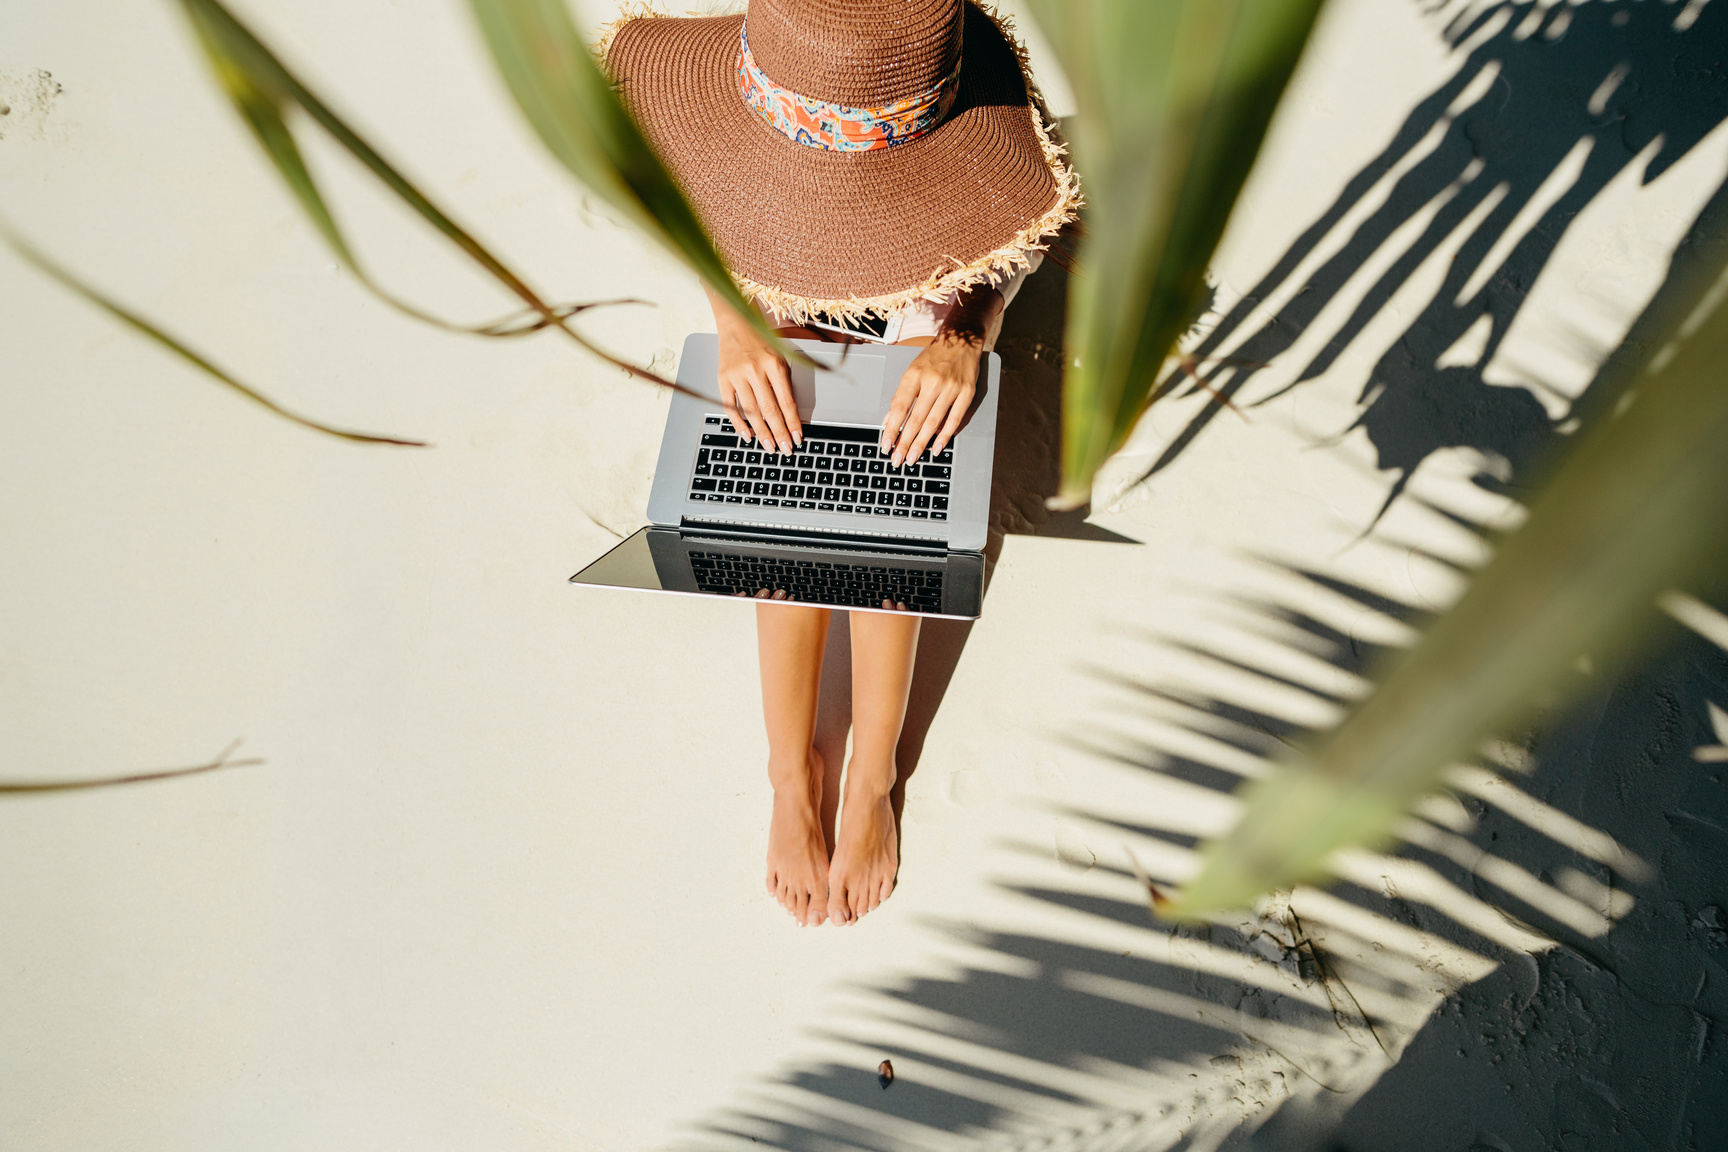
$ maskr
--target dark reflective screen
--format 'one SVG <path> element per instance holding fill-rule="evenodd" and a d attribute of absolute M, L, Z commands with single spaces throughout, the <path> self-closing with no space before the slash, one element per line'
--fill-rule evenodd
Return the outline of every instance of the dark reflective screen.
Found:
<path fill-rule="evenodd" d="M 882 610 L 885 600 L 892 610 L 924 615 L 976 618 L 982 591 L 982 558 L 966 554 L 892 552 L 845 544 L 817 547 L 647 526 L 571 578 L 573 583 L 688 594 L 771 599 L 822 606 Z"/>

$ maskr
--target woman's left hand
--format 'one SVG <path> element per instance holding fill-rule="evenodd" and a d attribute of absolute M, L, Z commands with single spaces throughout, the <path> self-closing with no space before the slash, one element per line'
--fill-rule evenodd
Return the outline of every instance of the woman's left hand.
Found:
<path fill-rule="evenodd" d="M 920 353 L 903 375 L 884 424 L 880 450 L 891 453 L 894 467 L 908 459 L 917 460 L 926 447 L 939 454 L 956 433 L 973 400 L 983 349 L 981 340 L 966 334 L 944 331 Z"/>
<path fill-rule="evenodd" d="M 950 309 L 939 334 L 928 344 L 903 375 L 884 424 L 880 450 L 891 453 L 895 467 L 908 459 L 917 460 L 927 447 L 937 454 L 947 447 L 969 412 L 983 355 L 993 346 L 1005 304 L 1003 297 L 988 283 L 963 292 Z"/>

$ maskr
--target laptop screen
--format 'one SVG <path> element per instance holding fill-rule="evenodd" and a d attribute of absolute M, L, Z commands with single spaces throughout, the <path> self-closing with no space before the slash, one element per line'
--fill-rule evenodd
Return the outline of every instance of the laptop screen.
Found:
<path fill-rule="evenodd" d="M 935 552 L 905 552 L 837 543 L 833 547 L 650 526 L 640 530 L 570 579 L 573 583 L 685 594 L 782 601 L 855 610 L 896 611 L 920 615 L 977 618 L 982 594 L 982 558 L 976 555 Z"/>

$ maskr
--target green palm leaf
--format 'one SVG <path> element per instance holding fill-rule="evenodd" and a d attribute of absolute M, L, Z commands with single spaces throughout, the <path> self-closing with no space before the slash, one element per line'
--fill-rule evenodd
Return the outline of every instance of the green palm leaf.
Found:
<path fill-rule="evenodd" d="M 499 71 L 524 114 L 553 156 L 590 189 L 695 270 L 709 286 L 785 352 L 755 308 L 738 291 L 695 212 L 624 107 L 612 85 L 581 40 L 561 0 L 469 0 Z"/>
<path fill-rule="evenodd" d="M 351 441 L 415 447 L 428 446 L 423 442 L 352 431 L 331 426 L 294 413 L 230 375 L 203 356 L 150 322 L 110 299 L 59 265 L 0 223 L 0 238 L 22 258 L 50 277 L 134 330 L 146 336 L 249 400 L 286 420 L 315 431 Z"/>
<path fill-rule="evenodd" d="M 588 341 L 566 322 L 571 315 L 600 304 L 552 306 L 405 177 L 300 80 L 218 0 L 180 0 L 220 84 L 321 236 L 338 258 L 364 286 L 393 307 L 442 329 L 487 336 L 515 336 L 553 326 L 589 351 L 625 371 L 664 386 L 676 386 L 655 373 L 620 360 Z M 285 115 L 296 107 L 305 113 L 400 199 L 527 306 L 526 312 L 483 324 L 467 325 L 447 321 L 408 303 L 378 284 L 359 262 L 303 159 Z"/>
<path fill-rule="evenodd" d="M 1525 524 L 1509 537 L 1455 606 L 1390 670 L 1379 687 L 1306 759 L 1288 764 L 1243 790 L 1244 814 L 1231 832 L 1202 851 L 1202 870 L 1162 913 L 1188 918 L 1247 904 L 1263 892 L 1324 874 L 1326 858 L 1343 845 L 1385 843 L 1416 797 L 1436 787 L 1446 767 L 1469 757 L 1485 738 L 1507 730 L 1532 713 L 1537 700 L 1560 689 L 1580 653 L 1610 674 L 1655 640 L 1656 602 L 1668 589 L 1713 582 L 1728 574 L 1728 379 L 1728 276 L 1719 261 L 1689 298 L 1704 304 L 1673 318 L 1673 340 L 1659 342 L 1648 373 L 1635 363 L 1617 415 L 1593 429 L 1538 497 Z"/>
<path fill-rule="evenodd" d="M 1067 342 L 1070 359 L 1064 386 L 1062 482 L 1054 503 L 1071 508 L 1089 500 L 1092 477 L 1108 456 L 1122 445 L 1142 413 L 1167 355 L 1204 300 L 1206 269 L 1320 6 L 1320 0 L 1031 0 L 1031 9 L 1063 65 L 1079 105 L 1070 132 L 1087 199 L 1086 230 L 1069 311 Z"/>

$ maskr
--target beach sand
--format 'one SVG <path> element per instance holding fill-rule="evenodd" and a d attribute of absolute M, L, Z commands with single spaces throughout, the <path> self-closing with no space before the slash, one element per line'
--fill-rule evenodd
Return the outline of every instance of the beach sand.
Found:
<path fill-rule="evenodd" d="M 1728 742 L 1728 653 L 1678 629 L 1647 668 L 1616 680 L 1584 670 L 1583 703 L 1499 744 L 1421 811 L 1398 855 L 1352 854 L 1336 887 L 1286 895 L 1261 916 L 1176 932 L 1151 920 L 1129 861 L 1179 882 L 1198 839 L 1228 827 L 1233 787 L 1342 714 L 1384 651 L 1406 643 L 1485 558 L 1598 368 L 1662 285 L 1672 253 L 1728 174 L 1728 110 L 1661 82 L 1691 35 L 1720 37 L 1724 4 L 1579 4 L 1558 39 L 1520 6 L 1455 50 L 1416 3 L 1342 0 L 1329 8 L 1220 251 L 1199 354 L 1242 358 L 1230 409 L 1203 392 L 1160 403 L 1100 480 L 1090 513 L 1051 515 L 1066 274 L 1048 260 L 1007 314 L 991 583 L 979 622 L 927 624 L 902 758 L 904 866 L 893 898 L 855 927 L 799 929 L 762 889 L 768 794 L 750 607 L 571 587 L 566 577 L 641 525 L 667 397 L 550 336 L 503 344 L 440 334 L 382 308 L 332 262 L 216 92 L 170 7 L 0 1 L 0 91 L 19 105 L 0 133 L 0 212 L 40 245 L 287 406 L 343 425 L 430 440 L 427 450 L 341 444 L 272 418 L 137 339 L 10 257 L 0 257 L 0 759 L 6 778 L 74 778 L 207 762 L 232 741 L 263 762 L 184 780 L 0 801 L 0 1142 L 13 1149 L 808 1150 L 1284 1148 L 1704 1148 L 1728 1146 L 1728 809 L 1714 747 Z M 695 279 L 583 198 L 509 108 L 459 4 L 320 0 L 236 6 L 487 243 L 557 300 L 646 299 L 583 320 L 617 354 L 670 372 L 685 335 L 712 325 Z M 318 141 L 307 144 L 367 267 L 413 300 L 456 318 L 501 315 L 510 305 Z M 831 646 L 821 739 L 839 760 L 846 722 L 843 626 Z M 1637 86 L 1605 83 L 1627 52 Z"/>

